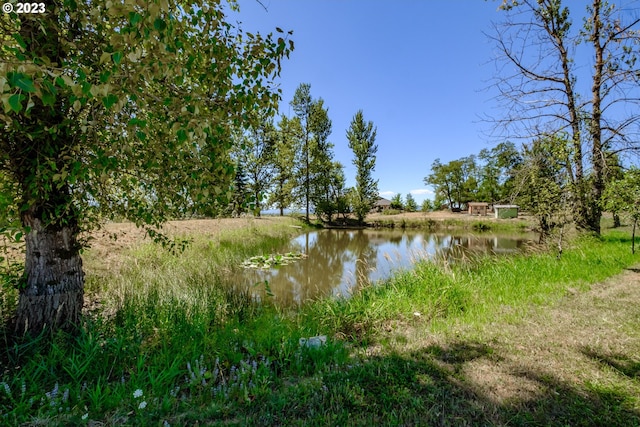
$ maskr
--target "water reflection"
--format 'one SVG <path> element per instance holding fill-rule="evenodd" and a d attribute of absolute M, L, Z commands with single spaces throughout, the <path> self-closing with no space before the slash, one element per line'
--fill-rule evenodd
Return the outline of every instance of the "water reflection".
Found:
<path fill-rule="evenodd" d="M 277 249 L 278 253 L 303 252 L 309 256 L 288 265 L 266 270 L 238 269 L 230 279 L 238 287 L 251 289 L 257 298 L 266 298 L 265 280 L 276 302 L 282 305 L 299 304 L 307 300 L 329 295 L 348 295 L 366 285 L 388 277 L 398 268 L 409 268 L 416 260 L 436 257 L 453 262 L 481 253 L 506 254 L 520 251 L 534 240 L 532 236 L 514 236 L 490 234 L 473 234 L 461 235 L 439 234 L 414 231 L 378 230 L 321 230 L 305 233 L 291 241 L 287 246 Z"/>

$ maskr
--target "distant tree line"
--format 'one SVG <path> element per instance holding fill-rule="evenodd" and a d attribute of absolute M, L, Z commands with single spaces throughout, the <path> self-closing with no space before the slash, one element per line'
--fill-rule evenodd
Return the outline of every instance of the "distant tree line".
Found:
<path fill-rule="evenodd" d="M 233 216 L 250 212 L 258 216 L 266 206 L 276 207 L 282 216 L 286 208 L 294 207 L 303 208 L 307 222 L 312 211 L 321 220 L 329 222 L 353 212 L 358 221 L 362 223 L 378 198 L 378 181 L 373 178 L 377 148 L 375 143 L 376 129 L 371 121 L 366 121 L 361 110 L 356 112 L 345 135 L 354 154 L 353 163 L 356 167 L 356 185 L 352 188 L 345 188 L 344 166 L 334 159 L 333 144 L 329 139 L 332 132 L 332 123 L 322 98 L 312 98 L 310 84 L 301 84 L 297 89 L 290 104 L 294 113 L 292 117 L 280 116 L 277 121 L 271 116 L 259 117 L 253 121 L 256 125 L 235 135 L 232 156 L 235 166 L 235 178 L 229 183 L 231 190 L 228 203 L 220 206 L 217 212 L 203 212 L 208 215 Z"/>
<path fill-rule="evenodd" d="M 434 188 L 435 197 L 433 202 L 436 207 L 446 206 L 451 209 L 461 208 L 468 203 L 474 201 L 496 203 L 511 202 L 515 184 L 516 173 L 523 163 L 523 156 L 512 142 L 504 142 L 491 149 L 482 149 L 478 155 L 472 155 L 444 163 L 437 159 L 431 164 L 431 173 L 423 179 L 426 184 Z"/>
<path fill-rule="evenodd" d="M 437 159 L 432 164 L 430 173 L 423 181 L 434 189 L 435 197 L 433 202 L 426 200 L 422 210 L 449 208 L 453 210 L 465 208 L 469 202 L 486 202 L 492 204 L 513 203 L 518 205 L 536 218 L 542 241 L 550 236 L 554 230 L 561 229 L 574 222 L 571 171 L 566 134 L 539 138 L 518 148 L 512 142 L 504 142 L 491 149 L 482 149 L 478 155 L 471 155 L 444 163 Z M 625 168 L 616 152 L 604 152 L 605 159 L 604 190 L 599 202 L 601 207 L 613 213 L 614 227 L 620 226 L 620 214 L 626 214 L 633 220 L 634 228 L 640 218 L 640 184 L 637 167 Z M 398 194 L 396 204 L 400 200 Z"/>

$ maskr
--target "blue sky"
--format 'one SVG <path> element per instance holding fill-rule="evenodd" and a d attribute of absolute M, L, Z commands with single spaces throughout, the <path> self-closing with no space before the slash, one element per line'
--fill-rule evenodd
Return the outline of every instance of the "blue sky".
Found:
<path fill-rule="evenodd" d="M 491 31 L 491 21 L 501 22 L 503 12 L 497 11 L 500 1 L 460 0 L 262 0 L 263 6 L 255 0 L 239 0 L 240 13 L 230 15 L 231 20 L 239 20 L 244 30 L 265 33 L 279 27 L 286 31 L 292 30 L 295 47 L 289 60 L 284 61 L 280 81 L 282 92 L 281 113 L 292 116 L 289 104 L 299 83 L 310 83 L 313 97 L 323 98 L 333 125 L 330 140 L 334 145 L 335 158 L 344 164 L 348 187 L 354 184 L 355 169 L 345 133 L 355 113 L 362 108 L 366 120 L 373 121 L 377 129 L 378 152 L 374 176 L 379 179 L 379 191 L 388 198 L 399 192 L 404 198 L 410 191 L 418 202 L 434 196 L 422 180 L 429 174 L 432 162 L 437 158 L 447 161 L 478 152 L 499 142 L 485 136 L 492 127 L 480 118 L 486 113 L 495 113 L 494 92 L 487 90 L 494 72 L 494 46 L 482 33 Z"/>

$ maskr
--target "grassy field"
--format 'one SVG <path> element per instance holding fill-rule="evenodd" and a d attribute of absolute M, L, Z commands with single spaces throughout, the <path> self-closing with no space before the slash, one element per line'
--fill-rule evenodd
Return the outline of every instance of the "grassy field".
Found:
<path fill-rule="evenodd" d="M 373 214 L 367 217 L 367 222 L 371 227 L 380 228 L 418 229 L 441 230 L 455 230 L 494 231 L 509 231 L 520 232 L 532 230 L 534 222 L 532 218 L 526 215 L 522 214 L 517 218 L 507 220 L 501 219 L 497 219 L 490 215 L 483 216 L 469 215 L 465 212 L 457 213 L 446 211 L 424 212 L 397 212 L 393 211 Z"/>
<path fill-rule="evenodd" d="M 131 230 L 118 240 L 97 242 L 87 255 L 87 320 L 78 338 L 59 334 L 24 343 L 5 342 L 0 353 L 0 424 L 15 425 L 427 425 L 640 425 L 640 277 L 627 234 L 608 232 L 603 239 L 584 238 L 572 241 L 561 257 L 542 251 L 524 256 L 475 259 L 464 265 L 420 264 L 348 299 L 328 299 L 312 302 L 299 309 L 282 309 L 255 302 L 248 294 L 230 291 L 220 286 L 222 276 L 246 257 L 267 252 L 298 231 L 293 220 L 267 220 L 199 225 L 197 235 L 176 226 L 176 233 L 191 237 L 192 245 L 179 257 L 144 242 Z M 326 335 L 327 343 L 317 348 L 299 345 L 301 338 Z"/>

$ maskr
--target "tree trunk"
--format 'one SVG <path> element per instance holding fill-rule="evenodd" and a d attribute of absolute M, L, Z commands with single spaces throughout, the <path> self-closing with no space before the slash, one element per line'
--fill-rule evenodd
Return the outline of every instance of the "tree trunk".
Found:
<path fill-rule="evenodd" d="M 26 248 L 25 272 L 26 284 L 20 291 L 15 328 L 17 334 L 26 334 L 37 335 L 46 328 L 72 330 L 79 325 L 83 303 L 84 274 L 77 239 L 77 228 L 73 225 L 44 225 L 42 220 L 36 217 L 31 210 L 23 215 L 23 224 L 31 229 L 25 238 Z"/>
<path fill-rule="evenodd" d="M 594 0 L 592 6 L 592 41 L 594 48 L 595 58 L 594 71 L 592 83 L 592 115 L 590 123 L 590 131 L 592 142 L 592 151 L 591 155 L 592 159 L 593 175 L 591 181 L 591 192 L 589 201 L 588 218 L 587 224 L 590 231 L 600 235 L 601 229 L 600 225 L 602 214 L 602 209 L 600 203 L 605 186 L 604 181 L 604 173 L 606 169 L 605 156 L 602 149 L 602 130 L 601 126 L 602 118 L 602 109 L 601 111 L 602 98 L 601 91 L 603 86 L 604 58 L 604 47 L 601 41 L 601 32 L 603 24 L 600 18 L 600 11 L 602 6 L 600 0 Z"/>
<path fill-rule="evenodd" d="M 255 192 L 254 196 L 255 198 L 255 204 L 254 215 L 257 217 L 261 217 L 261 211 L 260 196 L 260 192 Z"/>
<path fill-rule="evenodd" d="M 614 212 L 613 215 L 613 227 L 616 228 L 620 227 L 621 226 L 621 222 L 619 214 L 616 212 Z"/>
<path fill-rule="evenodd" d="M 632 231 L 632 254 L 635 254 L 635 236 L 637 221 L 637 217 L 634 217 L 634 219 Z"/>

